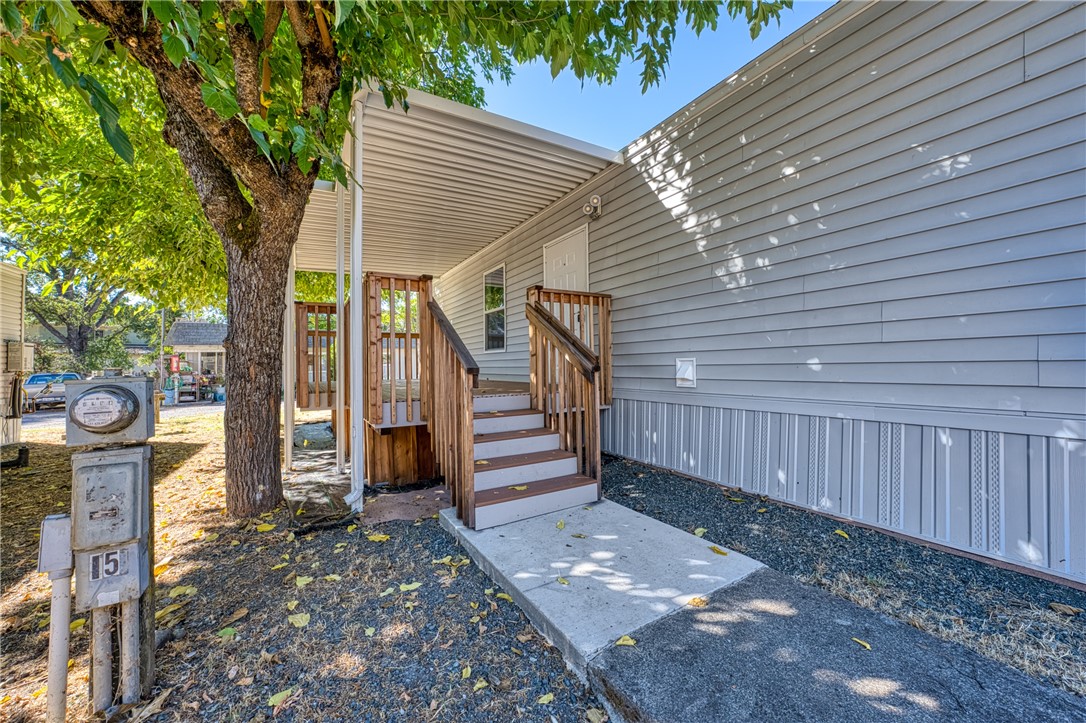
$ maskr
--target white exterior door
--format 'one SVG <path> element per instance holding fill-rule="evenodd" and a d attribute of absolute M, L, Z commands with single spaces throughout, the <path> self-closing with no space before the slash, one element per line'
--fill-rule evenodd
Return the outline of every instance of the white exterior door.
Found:
<path fill-rule="evenodd" d="M 544 246 L 544 267 L 543 284 L 546 288 L 588 292 L 588 227 L 586 225 Z"/>

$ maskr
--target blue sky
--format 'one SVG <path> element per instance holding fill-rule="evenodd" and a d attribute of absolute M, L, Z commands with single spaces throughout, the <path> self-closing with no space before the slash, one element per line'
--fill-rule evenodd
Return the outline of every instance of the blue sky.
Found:
<path fill-rule="evenodd" d="M 485 84 L 487 110 L 615 150 L 620 149 L 746 64 L 832 5 L 834 3 L 797 0 L 792 10 L 784 12 L 779 29 L 775 24 L 764 29 L 756 41 L 751 41 L 745 25 L 723 16 L 715 32 L 705 32 L 699 37 L 687 29 L 681 30 L 674 43 L 666 79 L 642 96 L 640 89 L 640 67 L 632 62 L 624 65 L 612 86 L 600 86 L 593 81 L 586 82 L 583 87 L 574 75 L 568 71 L 551 80 L 549 66 L 540 62 L 521 66 L 510 84 Z"/>

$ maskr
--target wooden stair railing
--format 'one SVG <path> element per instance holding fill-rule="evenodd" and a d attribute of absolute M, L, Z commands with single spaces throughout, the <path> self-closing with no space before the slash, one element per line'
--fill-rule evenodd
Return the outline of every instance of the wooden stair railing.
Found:
<path fill-rule="evenodd" d="M 426 378 L 425 383 L 431 392 L 427 417 L 434 457 L 439 472 L 444 475 L 446 488 L 461 520 L 470 527 L 474 527 L 475 509 L 474 468 L 474 407 L 472 390 L 478 386 L 479 367 L 436 301 L 430 300 L 428 304 L 429 318 L 428 342 L 423 347 L 426 358 L 423 364 Z"/>
<path fill-rule="evenodd" d="M 335 377 L 336 331 L 336 305 L 327 303 L 295 302 L 296 406 L 302 409 L 323 410 L 334 408 L 337 390 L 337 381 Z"/>
<path fill-rule="evenodd" d="M 527 292 L 528 303 L 537 302 L 598 357 L 600 366 L 601 388 L 601 404 L 609 406 L 612 402 L 612 368 L 611 295 L 607 294 L 551 289 L 537 285 L 529 288 Z"/>
<path fill-rule="evenodd" d="M 600 425 L 601 391 L 601 370 L 599 357 L 559 319 L 537 300 L 526 304 L 525 312 L 529 322 L 530 366 L 530 390 L 532 407 L 543 412 L 545 425 L 559 434 L 559 448 L 575 455 L 579 474 L 596 480 L 598 494 L 601 490 Z"/>
<path fill-rule="evenodd" d="M 426 409 L 430 397 L 423 359 L 426 353 L 431 276 L 407 277 L 372 273 L 365 274 L 364 313 L 367 356 L 366 421 L 373 425 L 395 425 L 407 423 L 420 423 L 426 419 Z M 405 408 L 402 414 L 398 411 L 397 403 L 402 393 Z M 421 418 L 416 413 L 413 405 L 419 403 Z M 389 404 L 386 415 L 384 404 L 387 393 Z"/>

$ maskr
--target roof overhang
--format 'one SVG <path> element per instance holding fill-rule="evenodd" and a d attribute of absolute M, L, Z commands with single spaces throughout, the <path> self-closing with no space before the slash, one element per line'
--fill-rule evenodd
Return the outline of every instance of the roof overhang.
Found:
<path fill-rule="evenodd" d="M 524 222 L 607 167 L 624 161 L 622 154 L 482 110 L 417 91 L 408 92 L 406 113 L 401 105 L 386 107 L 380 92 L 361 91 L 355 99 L 363 142 L 362 192 L 363 196 L 363 270 L 394 274 L 438 276 Z M 332 182 L 318 181 L 308 203 L 297 242 L 297 270 L 336 271 L 337 192 Z M 350 193 L 344 193 L 345 239 L 350 239 Z"/>

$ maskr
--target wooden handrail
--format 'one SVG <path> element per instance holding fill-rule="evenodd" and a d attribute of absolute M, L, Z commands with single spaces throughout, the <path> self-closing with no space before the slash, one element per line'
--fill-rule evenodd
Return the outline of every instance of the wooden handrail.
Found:
<path fill-rule="evenodd" d="M 604 406 L 612 403 L 612 359 L 611 314 L 612 299 L 611 294 L 548 288 L 538 285 L 527 288 L 528 303 L 537 303 L 552 314 L 555 319 L 594 353 L 598 355 L 601 375 L 601 399 Z"/>
<path fill-rule="evenodd" d="M 479 367 L 435 300 L 428 301 L 428 332 L 423 368 L 425 383 L 432 393 L 426 418 L 428 423 L 435 462 L 449 492 L 451 502 L 456 506 L 458 516 L 468 527 L 474 527 L 475 503 L 474 476 L 474 408 L 473 389 L 477 387 Z"/>
<path fill-rule="evenodd" d="M 545 425 L 558 434 L 560 449 L 573 453 L 577 464 L 577 473 L 595 479 L 597 487 L 597 494 L 601 494 L 602 474 L 600 441 L 601 367 L 599 356 L 538 300 L 531 300 L 524 309 L 529 323 L 531 401 L 534 408 L 543 412 Z"/>
<path fill-rule="evenodd" d="M 476 387 L 479 367 L 467 347 L 445 315 L 436 301 L 430 300 L 428 306 L 438 327 L 447 339 L 460 361 L 466 373 L 476 377 Z"/>
<path fill-rule="evenodd" d="M 567 295 L 571 295 L 589 297 L 596 299 L 609 299 L 613 298 L 611 294 L 594 292 L 580 291 L 574 291 L 559 289 L 547 288 L 541 285 L 535 285 L 528 288 L 528 294 L 529 300 L 538 300 L 543 301 L 552 296 Z"/>
<path fill-rule="evenodd" d="M 537 301 L 526 305 L 525 312 L 530 322 L 536 323 L 539 327 L 539 331 L 551 337 L 553 342 L 567 347 L 566 351 L 571 355 L 572 359 L 580 365 L 582 374 L 588 377 L 600 370 L 600 364 L 598 356 L 587 347 L 580 339 L 575 336 L 552 314 Z"/>

